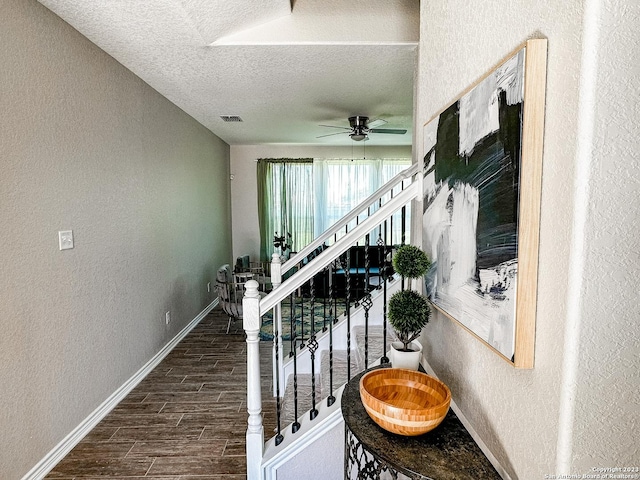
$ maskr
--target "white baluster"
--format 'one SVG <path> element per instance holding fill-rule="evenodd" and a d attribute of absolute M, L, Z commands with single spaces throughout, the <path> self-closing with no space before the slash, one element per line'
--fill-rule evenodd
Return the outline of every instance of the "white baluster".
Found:
<path fill-rule="evenodd" d="M 262 423 L 261 404 L 260 359 L 259 347 L 260 315 L 260 295 L 258 291 L 259 285 L 256 280 L 249 280 L 245 285 L 246 293 L 243 299 L 243 325 L 247 338 L 247 402 L 248 424 L 246 440 L 247 480 L 258 480 L 262 479 L 261 467 L 264 445 L 264 428 Z"/>
<path fill-rule="evenodd" d="M 273 395 L 277 397 L 276 388 L 276 384 L 275 380 L 276 376 L 279 378 L 280 388 L 284 390 L 284 381 L 282 332 L 281 304 L 277 304 L 273 310 L 273 325 L 277 327 L 278 335 L 274 338 L 273 349 L 273 373 L 274 377 L 273 388 Z M 271 265 L 271 275 L 272 285 L 274 290 L 278 288 L 282 282 L 281 267 L 281 256 L 277 253 L 273 253 Z M 276 341 L 278 346 L 278 353 L 276 357 Z M 282 391 L 279 393 L 282 395 Z"/>

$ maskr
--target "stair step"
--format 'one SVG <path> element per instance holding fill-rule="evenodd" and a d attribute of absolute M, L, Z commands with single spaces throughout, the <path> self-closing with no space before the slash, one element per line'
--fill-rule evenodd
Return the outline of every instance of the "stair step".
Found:
<path fill-rule="evenodd" d="M 347 382 L 347 350 L 334 350 L 333 355 L 333 390 L 335 390 Z M 324 397 L 328 396 L 330 392 L 329 356 L 328 349 L 321 352 L 321 378 L 322 390 L 324 393 Z M 350 362 L 351 366 L 351 377 L 363 370 L 362 366 L 358 362 L 355 352 L 352 350 Z"/>
<path fill-rule="evenodd" d="M 374 362 L 386 354 L 383 350 L 383 325 L 369 325 L 368 332 L 369 336 L 368 349 L 368 357 L 369 367 L 373 366 Z M 365 351 L 365 329 L 364 325 L 357 325 L 352 330 L 352 334 L 356 341 L 358 362 L 364 369 Z M 391 328 L 387 328 L 387 350 L 389 347 L 390 343 L 397 340 Z"/>
<path fill-rule="evenodd" d="M 311 394 L 312 388 L 312 374 L 297 374 L 297 381 L 298 405 L 298 415 L 300 416 L 304 414 L 312 408 Z M 292 423 L 295 421 L 294 388 L 294 382 L 293 375 L 290 375 L 287 382 L 287 386 L 282 400 L 281 423 L 283 427 Z M 316 403 L 319 404 L 321 398 L 321 386 L 320 375 L 315 375 L 316 399 Z"/>

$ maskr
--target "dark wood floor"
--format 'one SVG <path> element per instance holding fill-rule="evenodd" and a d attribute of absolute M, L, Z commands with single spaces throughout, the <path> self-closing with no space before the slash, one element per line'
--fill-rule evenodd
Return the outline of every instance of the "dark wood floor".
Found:
<path fill-rule="evenodd" d="M 83 479 L 100 478 L 174 480 L 233 480 L 246 479 L 245 437 L 247 423 L 246 400 L 246 343 L 241 321 L 234 321 L 230 334 L 226 335 L 227 317 L 217 308 L 200 322 L 152 372 L 69 453 L 48 475 L 48 479 Z M 263 407 L 266 439 L 271 436 L 275 425 L 275 402 L 268 394 L 271 383 L 271 343 L 261 345 L 263 393 Z"/>

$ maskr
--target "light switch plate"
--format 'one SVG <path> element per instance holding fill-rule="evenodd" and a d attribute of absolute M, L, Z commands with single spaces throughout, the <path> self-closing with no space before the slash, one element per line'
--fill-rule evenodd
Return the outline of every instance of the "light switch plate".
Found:
<path fill-rule="evenodd" d="M 74 246 L 73 237 L 73 233 L 72 229 L 67 231 L 58 231 L 59 237 L 59 249 L 61 250 L 72 249 Z"/>

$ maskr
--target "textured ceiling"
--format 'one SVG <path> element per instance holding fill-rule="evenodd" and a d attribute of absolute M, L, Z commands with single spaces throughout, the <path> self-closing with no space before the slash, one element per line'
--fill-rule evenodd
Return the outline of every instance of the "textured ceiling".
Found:
<path fill-rule="evenodd" d="M 406 135 L 371 134 L 367 145 L 411 145 L 413 123 L 413 86 L 419 28 L 419 2 L 415 0 L 269 0 L 236 1 L 220 0 L 108 0 L 39 0 L 46 6 L 162 94 L 231 145 L 273 143 L 346 145 L 352 142 L 347 133 L 320 138 L 315 137 L 340 131 L 318 125 L 348 126 L 347 118 L 355 114 L 388 121 L 382 128 L 407 128 Z M 243 123 L 224 123 L 219 115 L 240 115 Z"/>

